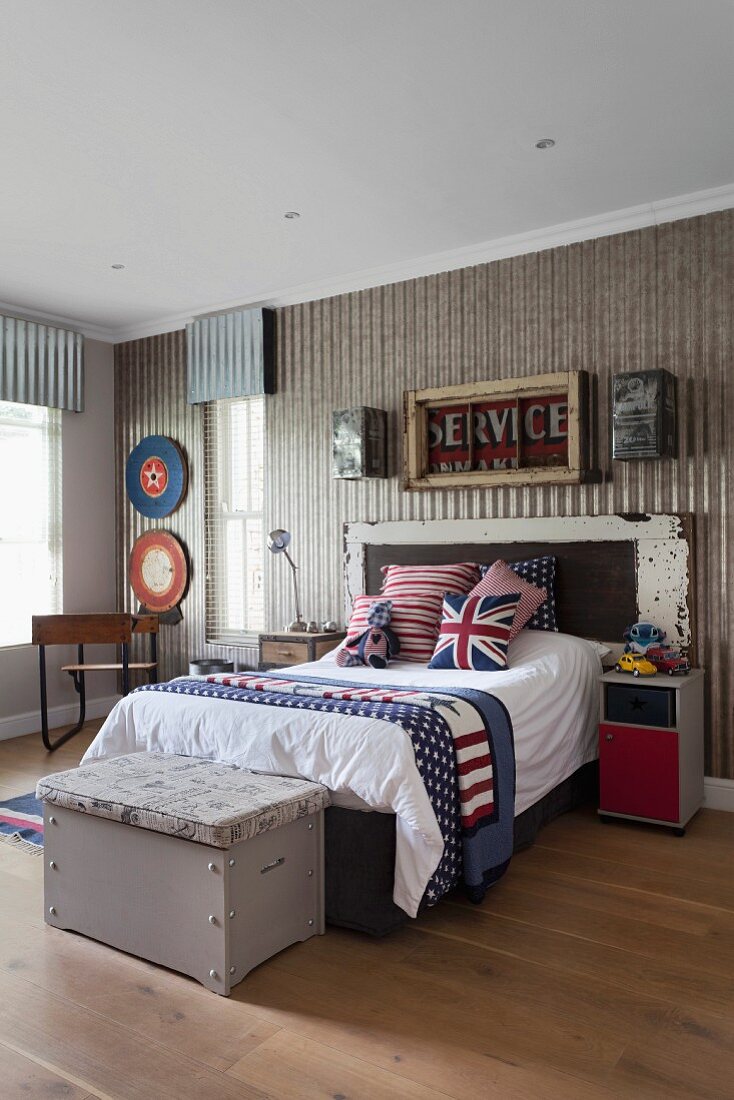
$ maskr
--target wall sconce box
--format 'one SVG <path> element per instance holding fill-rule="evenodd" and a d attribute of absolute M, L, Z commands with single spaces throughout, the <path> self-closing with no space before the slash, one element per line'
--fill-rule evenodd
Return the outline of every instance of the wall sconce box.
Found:
<path fill-rule="evenodd" d="M 336 479 L 387 478 L 387 413 L 383 410 L 363 406 L 352 409 L 333 411 L 332 476 Z"/>
<path fill-rule="evenodd" d="M 647 458 L 676 457 L 676 384 L 675 376 L 663 369 L 614 374 L 612 381 L 613 430 L 613 458 L 624 460 Z"/>

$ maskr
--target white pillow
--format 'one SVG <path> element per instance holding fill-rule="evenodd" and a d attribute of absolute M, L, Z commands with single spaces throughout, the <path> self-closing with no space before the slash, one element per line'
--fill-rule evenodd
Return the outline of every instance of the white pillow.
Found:
<path fill-rule="evenodd" d="M 591 646 L 600 658 L 600 659 L 612 652 L 611 648 L 598 641 L 590 639 L 582 639 L 585 641 Z"/>

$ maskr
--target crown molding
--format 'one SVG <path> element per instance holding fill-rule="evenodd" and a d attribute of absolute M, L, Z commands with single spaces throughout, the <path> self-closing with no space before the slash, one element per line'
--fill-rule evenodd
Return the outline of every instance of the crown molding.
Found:
<path fill-rule="evenodd" d="M 115 330 L 111 328 L 97 325 L 75 318 L 71 318 L 10 303 L 0 301 L 0 314 L 53 327 L 57 327 L 77 332 L 90 339 L 111 343 L 116 341 Z"/>
<path fill-rule="evenodd" d="M 196 316 L 255 306 L 282 307 L 391 284 L 502 259 L 710 213 L 734 207 L 734 183 L 723 186 L 678 196 L 497 239 L 461 248 L 279 290 L 274 290 L 267 294 L 208 305 L 184 314 L 173 315 L 141 325 L 126 326 L 114 331 L 115 342 L 142 338 L 182 328 Z"/>
<path fill-rule="evenodd" d="M 149 337 L 181 329 L 195 317 L 249 307 L 282 307 L 359 291 L 481 264 L 702 215 L 734 207 L 734 182 L 723 186 L 681 195 L 460 248 L 286 288 L 275 289 L 255 297 L 243 297 L 220 303 L 203 304 L 187 312 L 163 317 L 142 323 L 116 327 L 101 326 L 0 303 L 0 311 L 73 329 L 93 339 L 116 343 Z"/>

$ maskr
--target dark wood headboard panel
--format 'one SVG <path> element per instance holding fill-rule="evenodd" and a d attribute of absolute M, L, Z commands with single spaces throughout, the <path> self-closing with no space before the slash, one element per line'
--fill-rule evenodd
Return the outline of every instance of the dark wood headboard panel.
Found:
<path fill-rule="evenodd" d="M 639 619 L 654 622 L 666 631 L 669 641 L 689 648 L 689 655 L 693 654 L 695 639 L 692 524 L 690 516 L 671 514 L 616 514 L 609 515 L 427 520 L 359 521 L 344 525 L 345 616 L 350 616 L 353 598 L 360 593 L 378 593 L 381 585 L 380 567 L 388 563 L 439 564 L 467 560 L 490 563 L 498 558 L 510 561 L 551 554 L 557 558 L 556 595 L 560 630 L 621 647 L 624 627 Z"/>
<path fill-rule="evenodd" d="M 622 641 L 624 628 L 637 620 L 635 553 L 632 542 L 518 543 L 468 545 L 436 545 L 404 546 L 374 545 L 365 547 L 367 593 L 378 593 L 382 582 L 381 567 L 387 564 L 447 564 L 463 561 L 490 563 L 500 558 L 509 562 L 551 554 L 556 557 L 556 598 L 558 626 L 561 631 L 583 637 Z"/>

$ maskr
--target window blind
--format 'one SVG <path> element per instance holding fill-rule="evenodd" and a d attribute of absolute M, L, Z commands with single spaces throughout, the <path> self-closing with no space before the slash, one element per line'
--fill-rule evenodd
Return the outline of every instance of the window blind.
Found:
<path fill-rule="evenodd" d="M 29 405 L 0 402 L 0 577 L 0 647 L 30 644 L 31 638 L 31 615 L 36 614 L 52 614 L 62 611 L 61 414 L 58 410 Z"/>
<path fill-rule="evenodd" d="M 206 566 L 206 641 L 242 645 L 264 627 L 264 554 L 265 548 L 263 507 L 264 475 L 265 405 L 262 396 L 207 403 L 204 415 L 204 450 Z"/>

